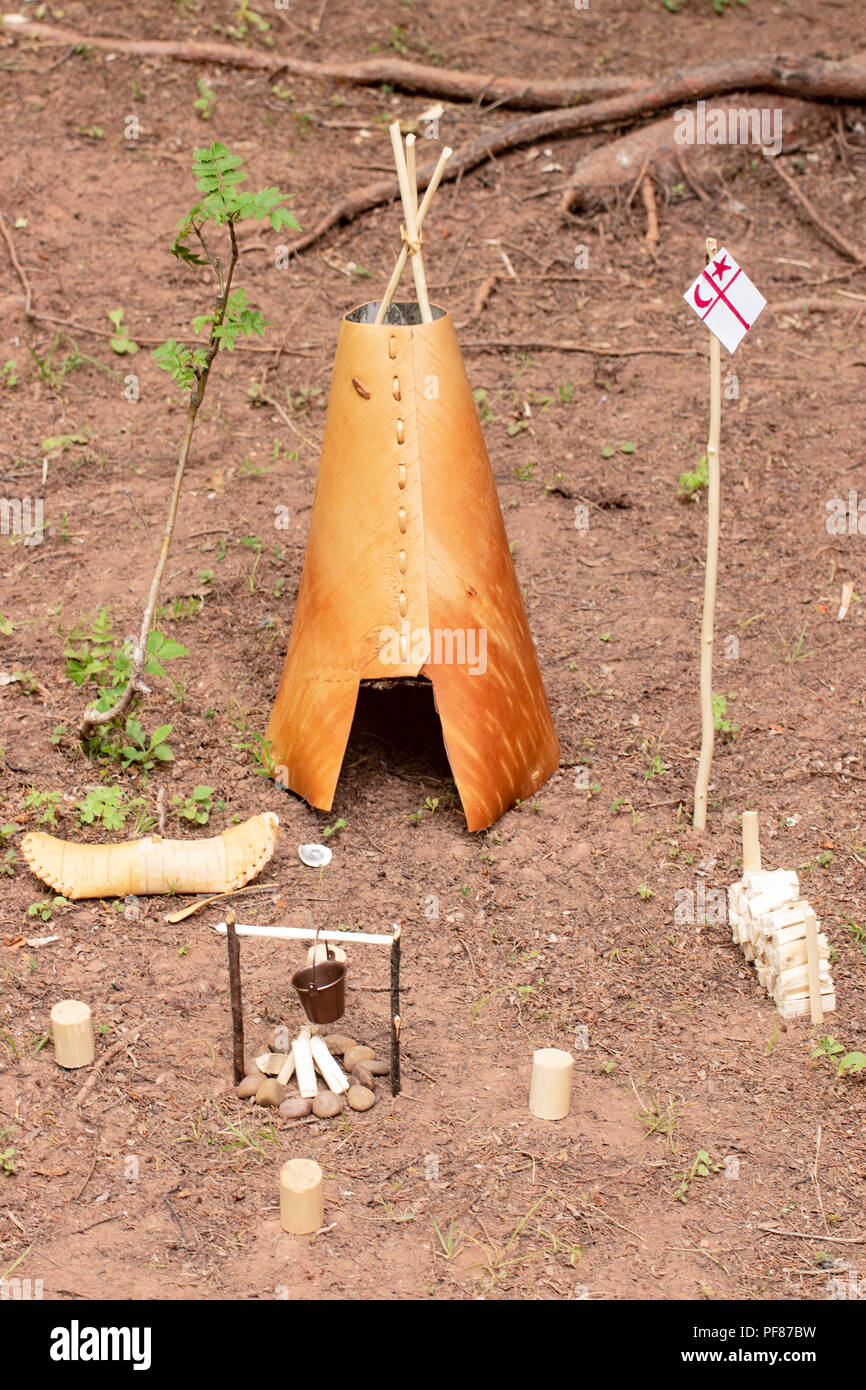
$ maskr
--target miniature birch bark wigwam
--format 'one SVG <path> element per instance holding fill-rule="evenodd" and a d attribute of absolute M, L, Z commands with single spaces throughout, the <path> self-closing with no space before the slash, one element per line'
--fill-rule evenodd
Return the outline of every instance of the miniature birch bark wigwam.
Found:
<path fill-rule="evenodd" d="M 178 893 L 226 893 L 241 887 L 258 874 L 274 854 L 279 822 L 277 815 L 267 811 L 239 825 L 229 827 L 218 836 L 197 840 L 174 841 L 152 835 L 114 845 L 75 844 L 40 832 L 31 832 L 22 838 L 21 852 L 33 874 L 69 900 Z"/>
<path fill-rule="evenodd" d="M 451 319 L 445 309 L 429 303 L 421 242 L 430 204 L 450 152 L 445 149 L 416 214 L 412 143 L 406 153 L 397 127 L 391 128 L 404 216 L 401 251 L 384 298 L 349 312 L 340 328 L 307 549 L 289 648 L 266 736 L 277 779 L 320 809 L 331 810 L 361 683 L 420 678 L 430 680 L 451 768 L 470 831 L 486 828 L 517 800 L 531 797 L 558 766 L 559 750 L 519 589 L 481 425 Z M 392 300 L 406 262 L 412 263 L 417 303 Z"/>
<path fill-rule="evenodd" d="M 816 916 L 809 903 L 800 897 L 797 873 L 792 870 L 762 870 L 756 812 L 745 812 L 743 818 L 743 876 L 728 891 L 728 912 L 733 941 L 740 945 L 746 958 L 754 964 L 760 982 L 777 1005 L 780 1015 L 785 1019 L 809 1014 L 814 1025 L 820 1023 L 824 1013 L 835 1010 L 835 993 L 830 972 L 829 947 L 826 935 L 819 931 Z"/>

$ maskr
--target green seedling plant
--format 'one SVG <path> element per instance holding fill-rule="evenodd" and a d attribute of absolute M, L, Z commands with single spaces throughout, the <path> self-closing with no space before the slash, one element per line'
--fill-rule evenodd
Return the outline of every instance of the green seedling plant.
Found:
<path fill-rule="evenodd" d="M 100 712 L 110 710 L 122 696 L 133 671 L 134 661 L 128 643 L 120 644 L 114 632 L 107 607 L 103 608 L 90 625 L 81 625 L 71 630 L 64 649 L 67 676 L 77 686 L 94 683 L 97 694 L 93 708 Z M 141 675 L 164 678 L 166 674 L 164 663 L 188 656 L 188 649 L 154 628 L 147 637 Z"/>
<path fill-rule="evenodd" d="M 52 914 L 55 908 L 64 906 L 68 903 L 64 897 L 59 895 L 53 898 L 48 897 L 29 905 L 27 911 L 28 918 L 38 918 L 44 923 L 49 923 L 52 919 Z"/>
<path fill-rule="evenodd" d="M 40 813 L 37 819 L 37 824 L 57 826 L 57 811 L 61 799 L 60 792 L 42 791 L 31 787 L 22 805 L 25 810 L 38 810 Z"/>
<path fill-rule="evenodd" d="M 718 1171 L 721 1165 L 713 1163 L 708 1152 L 704 1148 L 697 1151 L 695 1159 L 690 1168 L 684 1172 L 674 1194 L 677 1200 L 683 1203 L 687 1202 L 691 1184 L 697 1178 L 707 1177 Z"/>
<path fill-rule="evenodd" d="M 827 1058 L 835 1068 L 837 1079 L 847 1075 L 857 1075 L 866 1070 L 866 1054 L 859 1051 L 848 1052 L 844 1046 L 829 1035 L 822 1035 L 811 1055 L 812 1059 Z"/>
<path fill-rule="evenodd" d="M 343 817 L 339 817 L 332 825 L 324 827 L 322 831 L 323 838 L 327 839 L 337 834 L 347 827 L 347 820 Z"/>
<path fill-rule="evenodd" d="M 156 364 L 168 373 L 187 398 L 186 422 L 163 537 L 137 640 L 132 643 L 132 667 L 124 690 L 108 709 L 87 708 L 78 732 L 85 749 L 97 726 L 116 724 L 125 716 L 136 699 L 149 693 L 144 679 L 150 633 L 172 542 L 182 486 L 198 416 L 219 351 L 232 351 L 240 338 L 263 336 L 267 325 L 262 313 L 249 304 L 245 289 L 233 285 L 239 253 L 237 226 L 245 222 L 267 222 L 273 231 L 302 229 L 285 204 L 286 196 L 273 186 L 250 192 L 241 190 L 246 178 L 241 159 L 219 141 L 194 151 L 193 172 L 200 198 L 179 222 L 170 252 L 189 269 L 210 274 L 216 282 L 216 296 L 210 311 L 193 318 L 193 334 L 204 335 L 202 342 L 193 347 L 171 337 L 152 353 Z M 221 254 L 216 250 L 219 239 L 228 244 Z"/>
<path fill-rule="evenodd" d="M 130 337 L 128 327 L 123 323 L 124 311 L 123 307 L 108 311 L 108 317 L 116 331 L 110 341 L 111 348 L 118 355 L 135 355 L 139 350 L 139 346 Z"/>
<path fill-rule="evenodd" d="M 178 816 L 194 824 L 205 825 L 208 821 L 213 805 L 214 788 L 206 785 L 202 784 L 195 787 L 189 796 L 185 797 L 175 794 L 172 799 L 172 804 L 178 807 Z"/>
<path fill-rule="evenodd" d="M 198 95 L 193 104 L 203 120 L 209 120 L 216 100 L 216 94 L 204 78 L 198 78 L 197 83 L 197 89 Z"/>
<path fill-rule="evenodd" d="M 686 471 L 679 475 L 678 484 L 678 494 L 680 498 L 692 502 L 698 498 L 702 490 L 708 487 L 709 479 L 708 459 L 706 455 L 702 455 L 694 471 Z"/>
<path fill-rule="evenodd" d="M 145 772 L 151 771 L 158 762 L 170 762 L 174 760 L 174 754 L 166 740 L 173 730 L 172 724 L 159 726 L 149 738 L 138 721 L 131 717 L 126 720 L 125 733 L 129 741 L 121 749 L 121 758 L 125 769 L 134 766 Z"/>
<path fill-rule="evenodd" d="M 842 929 L 852 934 L 856 943 L 859 947 L 864 956 L 866 956 L 866 925 L 857 923 L 843 912 L 842 917 L 843 925 Z M 2 836 L 4 828 L 0 828 L 0 836 Z"/>
<path fill-rule="evenodd" d="M 91 789 L 83 799 L 75 804 L 80 825 L 99 825 L 109 831 L 121 830 L 127 818 L 136 805 L 141 803 L 140 797 L 131 803 L 123 790 L 117 787 L 98 786 Z"/>
<path fill-rule="evenodd" d="M 436 798 L 426 797 L 424 806 L 415 812 L 407 814 L 407 818 L 414 821 L 419 822 L 426 817 L 432 816 L 438 808 L 440 799 Z"/>
<path fill-rule="evenodd" d="M 725 696 L 720 694 L 712 694 L 712 703 L 714 730 L 727 741 L 733 741 L 740 727 L 728 717 L 727 702 L 735 700 L 737 696 L 736 691 Z"/>

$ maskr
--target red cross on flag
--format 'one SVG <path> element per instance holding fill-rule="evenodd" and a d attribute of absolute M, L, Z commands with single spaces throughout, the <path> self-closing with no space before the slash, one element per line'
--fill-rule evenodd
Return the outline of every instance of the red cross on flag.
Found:
<path fill-rule="evenodd" d="M 686 301 L 732 354 L 766 304 L 766 300 L 728 252 L 723 247 L 712 258 L 683 296 Z"/>

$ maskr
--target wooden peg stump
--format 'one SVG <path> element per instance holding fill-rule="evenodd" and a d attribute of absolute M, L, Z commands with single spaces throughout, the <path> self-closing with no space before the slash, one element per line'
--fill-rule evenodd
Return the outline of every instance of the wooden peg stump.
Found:
<path fill-rule="evenodd" d="M 559 1049 L 545 1048 L 534 1051 L 529 1102 L 530 1112 L 539 1119 L 558 1120 L 567 1116 L 570 1110 L 572 1081 L 573 1059 L 569 1053 Z"/>
<path fill-rule="evenodd" d="M 280 1218 L 282 1230 L 295 1235 L 310 1234 L 320 1229 L 324 1222 L 323 1179 L 322 1168 L 313 1160 L 298 1158 L 285 1162 L 280 1171 Z"/>
<path fill-rule="evenodd" d="M 96 1057 L 90 1006 L 81 1001 L 69 999 L 60 1001 L 52 1008 L 50 1018 L 56 1058 L 59 1065 L 68 1069 L 90 1066 Z"/>

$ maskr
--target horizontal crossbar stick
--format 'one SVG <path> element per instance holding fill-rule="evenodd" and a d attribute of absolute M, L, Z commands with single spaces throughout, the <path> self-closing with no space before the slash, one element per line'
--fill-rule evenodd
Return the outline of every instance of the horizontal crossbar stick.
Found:
<path fill-rule="evenodd" d="M 238 935 L 289 940 L 300 940 L 313 941 L 316 936 L 315 930 L 283 926 L 237 925 L 235 929 Z M 401 933 L 399 927 L 395 927 L 394 934 L 375 934 L 369 933 L 320 930 L 318 934 L 319 940 L 342 943 L 347 941 L 364 944 L 391 946 Z M 214 930 L 222 935 L 226 933 L 226 922 L 215 924 Z"/>

